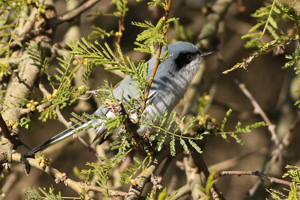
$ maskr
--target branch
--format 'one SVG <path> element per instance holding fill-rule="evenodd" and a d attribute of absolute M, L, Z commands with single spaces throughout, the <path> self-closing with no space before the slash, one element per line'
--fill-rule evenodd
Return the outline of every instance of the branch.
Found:
<path fill-rule="evenodd" d="M 18 124 L 20 117 L 20 111 L 24 104 L 25 100 L 30 94 L 35 81 L 39 75 L 40 70 L 38 61 L 30 55 L 30 52 L 34 52 L 38 50 L 40 52 L 44 52 L 45 56 L 49 56 L 48 52 L 50 52 L 49 38 L 44 36 L 37 38 L 37 42 L 32 42 L 22 56 L 22 60 L 19 64 L 19 70 L 15 71 L 15 75 L 10 81 L 9 87 L 7 89 L 6 93 L 6 97 L 3 103 L 3 111 L 2 115 L 4 120 L 11 124 Z M 19 144 L 15 142 L 17 141 L 13 141 L 16 148 Z M 1 158 L 0 163 L 7 161 Z"/>
<path fill-rule="evenodd" d="M 177 192 L 172 193 L 172 195 L 175 195 L 171 198 L 169 199 L 172 200 L 183 199 L 181 198 L 191 193 L 190 186 L 186 184 L 186 185 L 183 186 L 176 191 Z"/>
<path fill-rule="evenodd" d="M 80 6 L 73 10 L 65 14 L 64 14 L 57 18 L 55 16 L 53 19 L 51 14 L 51 18 L 47 19 L 47 13 L 53 12 L 53 10 L 48 8 L 45 13 L 46 22 L 42 23 L 40 23 L 40 26 L 36 28 L 36 29 L 26 33 L 22 37 L 18 38 L 18 41 L 14 41 L 9 44 L 10 49 L 15 49 L 13 48 L 19 47 L 19 43 L 24 44 L 32 39 L 45 33 L 47 30 L 54 29 L 59 25 L 65 22 L 70 21 L 77 17 L 87 10 L 94 6 L 95 4 L 99 2 L 99 0 L 89 0 L 84 3 Z M 0 56 L 5 54 L 6 52 L 7 51 L 3 51 L 0 55 Z"/>
<path fill-rule="evenodd" d="M 138 198 L 141 194 L 144 187 L 149 181 L 149 179 L 151 176 L 160 165 L 164 159 L 170 157 L 170 145 L 167 145 L 162 152 L 157 152 L 149 163 L 147 167 L 134 179 L 126 197 L 125 196 L 125 200 L 133 200 Z M 177 154 L 183 152 L 183 149 L 179 142 L 176 142 L 175 145 Z"/>
<path fill-rule="evenodd" d="M 248 90 L 245 85 L 245 84 L 240 83 L 236 78 L 235 81 L 235 82 L 239 87 L 244 94 L 250 101 L 254 108 L 254 113 L 256 113 L 260 115 L 267 124 L 268 125 L 268 129 L 271 134 L 271 140 L 274 141 L 275 145 L 278 146 L 279 146 L 279 140 L 275 131 L 276 127 L 274 124 L 272 124 L 268 117 L 259 105 L 252 95 Z"/>
<path fill-rule="evenodd" d="M 17 153 L 13 153 L 15 154 L 12 154 L 12 162 L 15 163 L 21 163 L 25 164 L 25 168 L 26 172 L 30 173 L 30 168 L 33 167 L 39 169 L 43 171 L 49 175 L 54 179 L 56 183 L 63 183 L 75 191 L 80 195 L 84 189 L 86 197 L 88 197 L 87 192 L 89 191 L 93 191 L 100 192 L 107 189 L 102 187 L 92 186 L 81 182 L 77 182 L 67 177 L 65 173 L 63 173 L 56 169 L 48 165 L 45 165 L 45 167 L 41 167 L 39 163 L 33 158 L 23 158 L 21 154 Z M 107 190 L 110 195 L 110 196 L 119 197 L 123 197 L 127 194 L 124 192 L 113 190 Z"/>
<path fill-rule="evenodd" d="M 26 50 L 22 57 L 23 58 L 19 65 L 20 69 L 17 76 L 14 77 L 9 86 L 6 93 L 6 98 L 3 104 L 3 118 L 8 121 L 17 123 L 19 121 L 20 113 L 20 109 L 24 103 L 24 99 L 28 99 L 27 98 L 31 91 L 31 87 L 33 86 L 34 82 L 39 75 L 39 70 L 38 63 L 30 57 L 29 50 L 37 47 L 37 43 L 30 45 L 27 51 Z"/>
<path fill-rule="evenodd" d="M 241 90 L 250 101 L 254 108 L 254 113 L 258 113 L 268 125 L 268 129 L 271 134 L 271 140 L 274 141 L 275 144 L 277 148 L 273 151 L 273 154 L 271 159 L 266 163 L 264 173 L 268 173 L 268 172 L 273 165 L 276 161 L 276 160 L 281 158 L 281 152 L 284 146 L 279 140 L 275 131 L 276 127 L 276 126 L 272 124 L 268 117 L 259 105 L 252 95 L 247 89 L 244 84 L 240 83 L 237 79 L 235 79 L 235 83 L 238 85 Z M 256 190 L 261 182 L 261 180 L 257 180 L 257 181 L 252 187 L 249 191 L 249 194 L 252 195 Z"/>
<path fill-rule="evenodd" d="M 128 193 L 116 190 L 113 190 L 109 189 L 108 192 L 111 198 L 112 197 L 125 197 L 127 194 Z M 102 193 L 105 188 L 97 187 L 98 186 L 93 186 L 89 185 L 91 186 L 86 187 L 86 195 L 87 197 L 87 193 L 90 191 L 93 191 L 97 192 Z"/>
<path fill-rule="evenodd" d="M 56 23 L 56 26 L 67 21 L 70 21 L 77 17 L 87 10 L 94 6 L 97 3 L 101 1 L 97 0 L 89 0 L 87 1 L 86 1 L 81 5 L 75 9 L 65 14 L 61 15 L 58 19 Z"/>
<path fill-rule="evenodd" d="M 19 43 L 24 44 L 29 41 L 36 37 L 45 33 L 46 31 L 47 30 L 43 27 L 40 27 L 32 31 L 27 33 L 22 37 L 17 40 L 19 41 L 14 41 L 9 44 L 9 48 L 12 49 L 16 49 L 14 48 L 19 47 Z M 6 52 L 7 51 L 3 51 L 0 55 L 1 56 L 5 54 Z"/>
<path fill-rule="evenodd" d="M 55 106 L 55 110 L 57 114 L 59 121 L 64 124 L 67 128 L 70 128 L 72 126 L 72 122 L 71 121 L 69 122 L 66 120 L 62 114 L 57 106 Z"/>
<path fill-rule="evenodd" d="M 234 175 L 242 176 L 243 175 L 248 175 L 257 176 L 261 178 L 269 180 L 272 183 L 276 183 L 289 186 L 294 183 L 282 179 L 276 178 L 260 172 L 258 171 L 222 171 L 215 175 L 216 180 L 217 179 L 223 176 Z M 298 185 L 297 186 L 300 190 L 300 186 Z"/>

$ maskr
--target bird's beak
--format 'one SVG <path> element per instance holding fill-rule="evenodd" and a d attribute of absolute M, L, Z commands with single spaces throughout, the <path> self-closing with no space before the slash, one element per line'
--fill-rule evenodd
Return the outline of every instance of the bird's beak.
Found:
<path fill-rule="evenodd" d="M 204 57 L 209 55 L 215 52 L 202 52 L 201 55 L 201 57 Z"/>

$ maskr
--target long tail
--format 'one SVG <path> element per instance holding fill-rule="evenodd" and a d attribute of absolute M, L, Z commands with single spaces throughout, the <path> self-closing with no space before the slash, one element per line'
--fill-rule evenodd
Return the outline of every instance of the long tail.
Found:
<path fill-rule="evenodd" d="M 76 124 L 72 127 L 67 129 L 56 135 L 50 139 L 34 148 L 31 150 L 26 154 L 25 153 L 25 157 L 27 157 L 44 149 L 66 138 L 72 135 L 77 132 L 78 132 L 78 130 L 82 129 L 90 125 L 93 121 L 92 119 L 86 118 L 85 120 L 80 122 L 81 123 Z"/>

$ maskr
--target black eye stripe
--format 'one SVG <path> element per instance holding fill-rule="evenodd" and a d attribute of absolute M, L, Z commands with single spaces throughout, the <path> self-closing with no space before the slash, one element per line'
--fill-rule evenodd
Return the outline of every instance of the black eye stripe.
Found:
<path fill-rule="evenodd" d="M 201 55 L 201 52 L 200 51 L 197 51 L 193 52 L 186 52 L 180 53 L 178 57 L 175 60 L 176 66 L 178 69 L 178 70 L 188 64 L 193 60 L 199 55 Z"/>

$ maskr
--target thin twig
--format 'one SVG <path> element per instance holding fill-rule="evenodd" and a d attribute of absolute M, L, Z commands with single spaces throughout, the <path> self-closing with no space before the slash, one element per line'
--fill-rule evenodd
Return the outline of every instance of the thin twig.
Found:
<path fill-rule="evenodd" d="M 64 124 L 67 128 L 70 128 L 72 126 L 72 122 L 68 122 L 64 117 L 57 106 L 53 105 L 56 111 L 59 121 Z M 48 97 L 46 96 L 50 95 L 50 92 L 48 92 L 42 83 L 39 83 L 39 88 L 41 92 L 42 92 L 44 97 Z M 47 106 L 48 106 L 52 105 L 51 100 L 50 101 L 46 103 L 39 106 L 38 105 L 38 109 L 40 112 Z"/>
<path fill-rule="evenodd" d="M 51 100 L 47 102 L 36 107 L 39 112 L 45 111 L 44 110 L 44 109 L 52 105 L 52 98 Z M 44 85 L 40 82 L 39 84 L 39 88 L 40 90 L 43 94 L 44 98 L 45 98 L 49 95 L 51 94 L 45 89 Z"/>
<path fill-rule="evenodd" d="M 63 123 L 67 128 L 70 128 L 72 126 L 72 122 L 68 122 L 64 117 L 56 105 L 56 111 L 59 121 Z"/>
<path fill-rule="evenodd" d="M 45 89 L 44 85 L 40 82 L 39 84 L 39 88 L 41 92 L 42 92 L 44 97 L 47 97 L 50 93 Z"/>
<path fill-rule="evenodd" d="M 154 69 L 152 73 L 151 77 L 147 86 L 145 94 L 140 111 L 141 114 L 144 110 L 146 106 L 146 104 L 150 90 L 153 80 L 157 70 L 160 63 L 160 58 L 163 45 L 163 43 L 160 43 L 157 55 L 157 57 Z M 164 28 L 166 25 L 166 23 L 169 18 L 169 14 L 170 8 L 172 1 L 173 0 L 169 0 L 167 6 L 165 7 L 165 11 L 164 24 Z M 165 36 L 166 32 L 165 30 L 163 33 L 163 36 Z"/>
<path fill-rule="evenodd" d="M 86 1 L 81 5 L 75 9 L 67 13 L 62 15 L 63 16 L 58 17 L 58 19 L 56 23 L 56 26 L 64 22 L 73 20 L 75 18 L 82 14 L 84 12 L 92 7 L 99 2 L 101 2 L 98 0 L 90 0 Z"/>
<path fill-rule="evenodd" d="M 223 176 L 234 175 L 242 176 L 243 175 L 248 175 L 257 176 L 261 178 L 269 180 L 272 183 L 276 183 L 289 186 L 294 183 L 282 179 L 276 178 L 266 174 L 262 173 L 258 171 L 222 171 L 215 175 L 216 180 L 217 179 Z M 299 188 L 300 190 L 300 186 L 296 186 Z"/>
<path fill-rule="evenodd" d="M 274 141 L 276 148 L 272 153 L 273 154 L 271 159 L 268 161 L 264 170 L 263 173 L 268 173 L 271 168 L 276 161 L 282 157 L 281 152 L 284 146 L 279 140 L 275 131 L 276 127 L 274 124 L 272 124 L 268 117 L 259 105 L 252 95 L 247 89 L 244 84 L 240 83 L 237 79 L 235 79 L 235 83 L 238 85 L 241 90 L 250 101 L 254 108 L 254 113 L 258 113 L 268 125 L 268 129 L 271 134 L 271 140 Z M 257 180 L 257 181 L 252 187 L 249 191 L 249 194 L 253 196 L 254 190 L 255 192 L 262 181 L 261 180 Z"/>
<path fill-rule="evenodd" d="M 270 119 L 268 117 L 257 102 L 252 95 L 248 90 L 245 85 L 245 84 L 240 83 L 236 78 L 235 81 L 235 82 L 250 101 L 254 108 L 254 113 L 256 113 L 260 115 L 267 124 L 268 125 L 268 129 L 271 134 L 271 140 L 274 141 L 275 145 L 278 146 L 279 146 L 279 140 L 275 131 L 276 127 L 275 125 L 271 123 Z"/>
<path fill-rule="evenodd" d="M 5 199 L 5 194 L 11 190 L 15 185 L 18 180 L 19 182 L 19 178 L 18 174 L 19 175 L 15 170 L 14 168 L 14 173 L 12 173 L 6 177 L 6 179 L 1 188 L 1 191 L 2 195 L 0 196 L 0 200 Z"/>
<path fill-rule="evenodd" d="M 212 171 L 210 170 L 220 171 L 228 169 L 237 165 L 241 160 L 245 159 L 254 154 L 260 154 L 265 155 L 267 153 L 268 149 L 265 147 L 263 148 L 249 152 L 246 153 L 242 155 L 235 157 L 232 158 L 209 166 L 209 170 Z"/>

